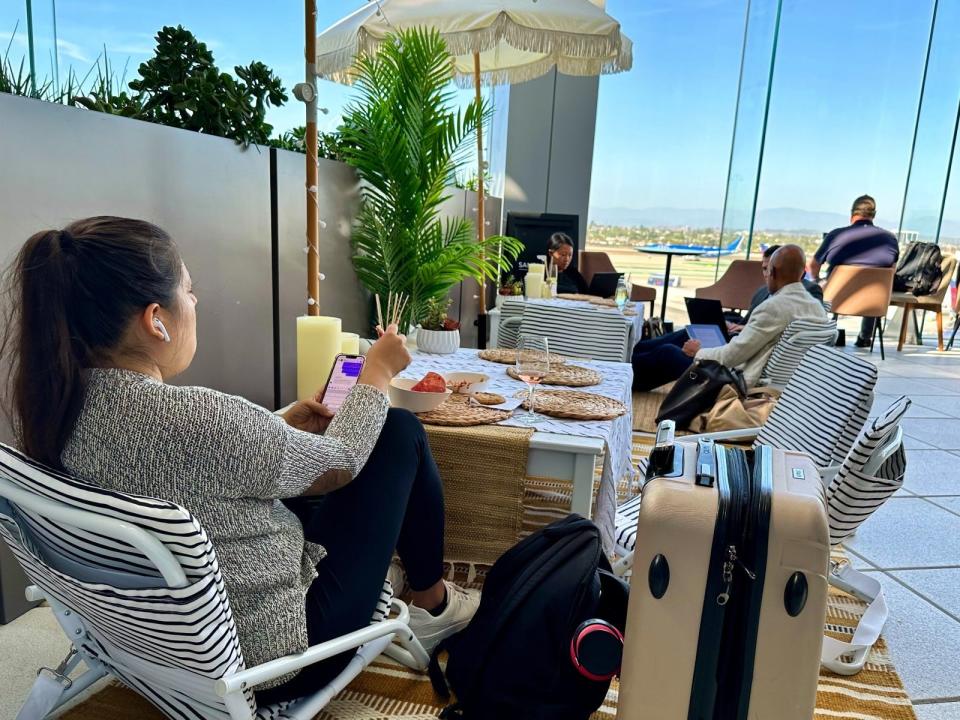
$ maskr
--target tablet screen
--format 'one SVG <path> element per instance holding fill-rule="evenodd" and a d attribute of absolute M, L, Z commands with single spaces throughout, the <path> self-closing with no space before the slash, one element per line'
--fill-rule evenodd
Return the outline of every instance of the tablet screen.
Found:
<path fill-rule="evenodd" d="M 700 341 L 703 348 L 710 348 L 722 346 L 726 344 L 726 339 L 718 326 L 714 325 L 699 325 L 693 324 L 686 327 L 687 332 L 691 339 L 695 339 Z"/>

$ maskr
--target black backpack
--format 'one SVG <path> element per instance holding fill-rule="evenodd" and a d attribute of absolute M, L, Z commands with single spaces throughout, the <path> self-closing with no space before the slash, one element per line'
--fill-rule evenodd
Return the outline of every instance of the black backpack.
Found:
<path fill-rule="evenodd" d="M 897 292 L 911 292 L 916 296 L 929 295 L 939 284 L 942 278 L 942 272 L 941 268 L 942 258 L 940 249 L 936 244 L 921 242 L 911 242 L 899 261 L 895 272 L 893 289 Z"/>
<path fill-rule="evenodd" d="M 605 620 L 622 632 L 625 625 L 628 585 L 611 573 L 595 523 L 573 514 L 527 537 L 503 555 L 488 572 L 478 610 L 467 628 L 439 644 L 430 661 L 430 676 L 435 690 L 446 699 L 451 688 L 456 696 L 456 703 L 444 709 L 439 717 L 469 720 L 586 720 L 603 702 L 611 680 L 591 680 L 579 673 L 571 659 L 571 641 L 582 622 L 594 618 Z M 438 657 L 442 649 L 449 652 L 445 678 L 439 667 Z M 611 673 L 619 667 L 619 652 L 612 665 Z"/>

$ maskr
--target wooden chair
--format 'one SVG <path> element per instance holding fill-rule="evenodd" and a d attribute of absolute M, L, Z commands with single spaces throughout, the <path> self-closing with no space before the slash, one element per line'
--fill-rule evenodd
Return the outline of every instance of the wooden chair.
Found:
<path fill-rule="evenodd" d="M 906 337 L 908 316 L 912 316 L 916 331 L 918 342 L 922 343 L 921 335 L 916 316 L 916 310 L 933 311 L 936 315 L 938 346 L 938 351 L 943 351 L 944 347 L 943 336 L 943 321 L 942 304 L 950 285 L 957 267 L 957 258 L 953 256 L 943 256 L 941 264 L 942 278 L 940 284 L 930 295 L 916 296 L 909 292 L 897 292 L 892 294 L 891 305 L 903 307 L 904 311 L 901 323 L 898 345 L 898 352 L 902 350 Z"/>
<path fill-rule="evenodd" d="M 834 317 L 840 315 L 873 318 L 877 319 L 871 344 L 871 352 L 878 336 L 880 343 L 881 358 L 885 359 L 883 337 L 885 317 L 890 304 L 895 267 L 883 268 L 849 265 L 838 265 L 832 269 L 827 283 L 824 288 L 824 300 L 830 302 Z"/>
<path fill-rule="evenodd" d="M 606 252 L 582 251 L 580 255 L 579 270 L 586 283 L 589 285 L 595 273 L 602 272 L 618 272 Z M 630 300 L 634 302 L 649 303 L 650 307 L 650 313 L 647 317 L 653 317 L 655 310 L 656 288 L 633 284 L 631 290 Z"/>
<path fill-rule="evenodd" d="M 724 308 L 739 310 L 748 309 L 755 293 L 765 282 L 762 270 L 762 262 L 758 260 L 734 260 L 716 283 L 696 290 L 695 297 L 719 300 Z"/>

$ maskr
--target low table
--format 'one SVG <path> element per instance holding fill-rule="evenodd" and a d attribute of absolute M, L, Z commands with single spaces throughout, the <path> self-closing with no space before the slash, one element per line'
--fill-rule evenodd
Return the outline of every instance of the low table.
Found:
<path fill-rule="evenodd" d="M 544 416 L 542 423 L 533 426 L 534 432 L 530 438 L 526 476 L 558 479 L 572 483 L 572 498 L 571 511 L 594 519 L 600 527 L 605 546 L 612 550 L 615 524 L 614 518 L 617 502 L 617 483 L 624 478 L 633 478 L 635 471 L 631 463 L 632 441 L 632 367 L 627 363 L 576 360 L 575 364 L 594 369 L 604 375 L 600 385 L 577 389 L 619 399 L 626 406 L 627 412 L 614 420 L 600 421 L 579 421 Z M 417 378 L 431 371 L 441 374 L 456 371 L 483 372 L 491 377 L 488 390 L 508 398 L 525 389 L 525 384 L 508 376 L 505 370 L 510 366 L 479 359 L 477 350 L 462 349 L 451 355 L 435 355 L 417 351 L 412 354 L 413 363 L 400 374 L 404 377 Z M 603 461 L 595 506 L 593 488 L 599 458 Z M 503 426 L 531 427 L 511 419 L 499 424 Z"/>

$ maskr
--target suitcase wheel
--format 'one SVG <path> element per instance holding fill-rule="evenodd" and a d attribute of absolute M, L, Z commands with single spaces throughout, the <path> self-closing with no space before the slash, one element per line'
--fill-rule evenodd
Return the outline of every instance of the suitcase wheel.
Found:
<path fill-rule="evenodd" d="M 666 592 L 669 584 L 670 576 L 669 566 L 666 557 L 662 554 L 657 554 L 652 561 L 648 573 L 648 581 L 651 593 L 655 599 L 661 599 Z"/>
<path fill-rule="evenodd" d="M 808 598 L 808 583 L 805 576 L 802 572 L 796 571 L 789 579 L 786 585 L 784 593 L 784 603 L 786 611 L 791 617 L 797 617 L 802 611 Z"/>

